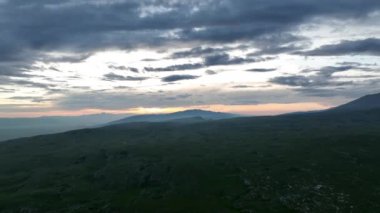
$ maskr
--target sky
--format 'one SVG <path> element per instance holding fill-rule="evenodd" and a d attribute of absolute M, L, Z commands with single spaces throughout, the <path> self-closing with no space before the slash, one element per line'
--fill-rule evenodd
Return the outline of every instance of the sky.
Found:
<path fill-rule="evenodd" d="M 297 111 L 321 110 L 341 104 L 367 94 L 380 93 L 380 1 L 376 0 L 181 0 L 37 0 L 30 1 L 18 0 L 0 0 L 0 117 L 27 117 L 57 115 L 75 115 L 105 112 L 134 114 L 171 112 L 195 108 L 252 115 L 269 115 Z"/>

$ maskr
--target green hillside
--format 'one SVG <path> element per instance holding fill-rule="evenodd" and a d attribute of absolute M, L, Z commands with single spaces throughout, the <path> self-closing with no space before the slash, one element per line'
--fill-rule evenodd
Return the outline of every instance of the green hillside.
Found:
<path fill-rule="evenodd" d="M 345 113 L 316 113 L 271 117 L 240 118 L 196 123 L 137 123 L 74 131 L 60 134 L 21 139 L 0 144 L 0 212 L 7 212 L 324 212 L 377 212 L 380 208 L 380 110 Z"/>

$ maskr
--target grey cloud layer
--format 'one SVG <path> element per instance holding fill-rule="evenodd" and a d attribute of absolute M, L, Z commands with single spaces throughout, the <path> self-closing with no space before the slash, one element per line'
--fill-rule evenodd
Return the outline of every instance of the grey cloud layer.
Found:
<path fill-rule="evenodd" d="M 78 94 L 72 94 L 59 100 L 56 104 L 56 107 L 63 109 L 76 110 L 86 108 L 90 108 L 95 106 L 100 109 L 122 109 L 138 107 L 177 107 L 214 104 L 225 104 L 229 105 L 244 104 L 275 103 L 291 103 L 298 100 L 298 98 L 295 92 L 282 90 L 260 91 L 253 93 L 250 91 L 237 91 L 225 92 L 218 90 L 189 90 L 191 91 L 174 92 L 138 93 L 139 94 L 120 92 L 93 92 Z M 305 96 L 304 101 L 311 100 L 306 97 Z M 285 96 L 289 97 L 286 99 L 280 98 Z M 212 93 L 212 96 L 206 95 Z"/>
<path fill-rule="evenodd" d="M 186 63 L 188 64 L 171 65 L 173 66 L 163 67 L 154 68 L 152 67 L 145 67 L 144 70 L 150 72 L 161 72 L 178 71 L 190 70 L 202 68 L 204 67 L 204 64 L 202 63 Z"/>
<path fill-rule="evenodd" d="M 142 81 L 148 79 L 147 77 L 142 77 L 126 76 L 120 75 L 113 73 L 109 73 L 103 76 L 105 77 L 102 79 L 109 81 Z"/>
<path fill-rule="evenodd" d="M 189 58 L 193 57 L 202 58 L 201 62 L 187 63 L 162 67 L 145 67 L 145 71 L 156 72 L 198 69 L 213 66 L 221 66 L 249 63 L 265 60 L 267 56 L 285 53 L 298 54 L 306 56 L 346 55 L 359 54 L 379 56 L 380 43 L 378 38 L 344 41 L 336 44 L 326 45 L 307 51 L 310 44 L 308 39 L 297 35 L 299 26 L 317 18 L 329 19 L 334 18 L 345 19 L 365 17 L 372 12 L 380 10 L 380 0 L 346 0 L 342 1 L 320 0 L 198 0 L 120 0 L 116 1 L 96 0 L 81 1 L 67 0 L 58 1 L 46 0 L 10 0 L 0 3 L 0 85 L 14 85 L 44 89 L 52 92 L 60 90 L 53 85 L 35 82 L 30 80 L 31 65 L 36 61 L 55 62 L 81 62 L 96 52 L 111 49 L 130 49 L 163 47 L 167 49 L 183 46 L 189 47 L 190 51 L 179 51 L 172 54 L 169 59 Z M 271 80 L 272 83 L 314 89 L 324 86 L 340 86 L 332 77 L 333 73 L 351 69 L 342 65 L 342 67 L 328 67 L 311 76 L 298 75 L 277 77 Z M 141 81 L 147 78 L 115 74 L 124 71 L 139 73 L 138 69 L 125 66 L 111 65 L 107 67 L 113 71 L 103 76 L 103 80 L 112 81 Z M 185 75 L 170 75 L 160 79 L 168 83 L 199 78 L 199 76 Z M 248 48 L 247 46 L 258 50 L 243 57 L 235 57 L 227 53 L 231 50 Z M 275 71 L 272 69 L 256 68 L 248 71 L 257 72 Z M 48 52 L 65 52 L 68 56 L 51 56 Z M 232 48 L 235 41 L 245 45 Z M 213 75 L 216 71 L 208 70 L 206 74 Z M 212 44 L 223 44 L 212 48 Z"/>
<path fill-rule="evenodd" d="M 293 87 L 313 87 L 334 86 L 340 86 L 350 84 L 353 82 L 339 82 L 335 81 L 332 77 L 333 73 L 342 72 L 354 69 L 363 69 L 358 66 L 327 66 L 319 69 L 311 69 L 303 70 L 303 73 L 316 72 L 315 74 L 307 76 L 302 75 L 282 76 L 276 77 L 271 79 L 270 82 L 278 84 L 285 85 Z"/>
<path fill-rule="evenodd" d="M 211 0 L 207 1 L 199 0 L 180 1 L 166 0 L 139 0 L 117 1 L 55 1 L 39 0 L 29 1 L 11 0 L 2 4 L 0 10 L 0 32 L 2 36 L 0 40 L 0 55 L 2 60 L 16 60 L 45 50 L 62 50 L 91 51 L 101 48 L 129 48 L 142 45 L 152 46 L 174 40 L 183 41 L 192 41 L 231 42 L 239 40 L 251 40 L 262 36 L 286 32 L 309 19 L 317 16 L 352 17 L 364 16 L 380 7 L 380 2 L 376 0 L 359 1 L 355 0 L 336 1 L 324 0 L 317 1 L 311 0 L 289 0 L 285 2 L 280 0 L 269 0 L 265 1 L 257 0 Z M 147 11 L 148 6 L 152 8 L 168 8 L 162 12 L 152 12 L 145 14 L 141 11 Z M 167 32 L 175 32 L 175 37 L 167 36 Z"/>
<path fill-rule="evenodd" d="M 249 69 L 245 71 L 254 72 L 270 72 L 278 70 L 274 68 L 252 68 L 254 69 Z"/>
<path fill-rule="evenodd" d="M 165 67 L 145 67 L 144 70 L 150 72 L 163 72 L 178 71 L 193 70 L 207 67 L 225 65 L 235 65 L 249 63 L 260 62 L 273 59 L 272 57 L 250 57 L 252 56 L 244 57 L 231 57 L 229 54 L 221 52 L 222 53 L 217 53 L 211 54 L 207 53 L 202 59 L 202 62 L 198 63 L 190 63 L 174 65 L 169 66 Z M 192 53 L 193 50 L 188 51 Z M 209 52 L 212 53 L 214 52 Z"/>
<path fill-rule="evenodd" d="M 136 73 L 140 72 L 139 71 L 137 68 L 131 67 L 122 66 L 112 65 L 107 66 L 111 69 L 115 70 L 128 71 Z"/>
<path fill-rule="evenodd" d="M 352 91 L 357 90 L 356 93 L 366 94 L 378 90 L 378 88 L 374 88 L 373 85 L 377 85 L 380 81 L 380 75 L 370 75 L 354 76 L 342 77 L 332 76 L 336 73 L 338 73 L 352 70 L 356 70 L 368 72 L 375 72 L 379 70 L 379 68 L 370 68 L 363 66 L 359 63 L 355 64 L 351 63 L 350 65 L 334 66 L 329 66 L 323 67 L 319 69 L 311 69 L 303 70 L 303 74 L 312 72 L 315 74 L 308 75 L 298 75 L 282 76 L 276 77 L 271 79 L 270 82 L 281 85 L 289 86 L 300 92 L 315 96 L 327 97 L 334 96 L 340 93 L 341 94 L 347 93 L 347 91 Z M 358 78 L 363 78 L 366 80 L 358 82 L 353 81 Z M 353 79 L 348 81 L 346 80 L 343 81 L 339 78 L 348 78 Z"/>
<path fill-rule="evenodd" d="M 173 82 L 185 80 L 190 80 L 199 78 L 199 76 L 189 75 L 170 75 L 168 76 L 167 76 L 163 78 L 162 79 L 163 82 Z"/>
<path fill-rule="evenodd" d="M 325 45 L 313 50 L 302 52 L 297 52 L 300 54 L 308 56 L 329 56 L 352 55 L 369 55 L 380 56 L 380 39 L 374 38 L 367 38 L 369 39 L 359 40 L 341 41 L 341 42 L 337 44 Z"/>

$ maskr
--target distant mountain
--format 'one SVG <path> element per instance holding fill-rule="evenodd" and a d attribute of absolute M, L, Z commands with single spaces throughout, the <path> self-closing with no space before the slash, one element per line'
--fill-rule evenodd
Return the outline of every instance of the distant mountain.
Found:
<path fill-rule="evenodd" d="M 329 111 L 335 112 L 348 111 L 359 111 L 376 109 L 380 109 L 380 93 L 376 93 L 378 94 L 367 95 L 343 105 L 330 109 Z"/>
<path fill-rule="evenodd" d="M 275 116 L 248 117 L 207 122 L 193 122 L 204 118 L 194 117 L 160 123 L 154 122 L 134 123 L 73 131 L 57 134 L 26 138 L 0 143 L 0 212 L 186 212 L 241 212 L 378 212 L 380 196 L 380 171 L 379 167 L 380 157 L 380 109 L 343 113 L 311 113 Z M 198 112 L 219 119 L 219 113 Z M 194 111 L 174 114 L 195 115 Z M 170 115 L 160 115 L 166 118 L 176 116 Z"/>
<path fill-rule="evenodd" d="M 189 110 L 167 114 L 156 114 L 138 115 L 129 117 L 119 120 L 108 123 L 107 125 L 123 124 L 127 123 L 144 122 L 164 122 L 168 121 L 175 122 L 189 122 L 211 120 L 218 120 L 239 117 L 238 115 L 226 113 L 208 111 L 200 110 Z"/>
<path fill-rule="evenodd" d="M 49 134 L 72 130 L 77 129 L 97 126 L 118 119 L 125 117 L 127 115 L 123 115 L 109 114 L 104 113 L 100 114 L 96 114 L 77 116 L 53 116 L 47 117 L 25 118 L 0 118 L 0 141 L 24 137 L 27 137 L 44 134 Z"/>

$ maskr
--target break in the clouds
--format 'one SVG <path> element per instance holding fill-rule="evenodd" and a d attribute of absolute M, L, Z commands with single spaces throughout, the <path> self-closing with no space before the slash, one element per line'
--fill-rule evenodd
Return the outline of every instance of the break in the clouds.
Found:
<path fill-rule="evenodd" d="M 31 113 L 40 109 L 55 111 L 70 110 L 70 101 L 76 101 L 76 109 L 92 109 L 105 110 L 109 108 L 123 110 L 129 107 L 154 107 L 155 103 L 159 107 L 225 104 L 267 104 L 289 102 L 283 94 L 273 99 L 267 98 L 253 102 L 249 101 L 257 93 L 270 96 L 278 92 L 293 94 L 292 103 L 301 102 L 309 97 L 321 104 L 333 105 L 367 93 L 378 92 L 376 86 L 380 80 L 378 60 L 380 56 L 380 28 L 377 23 L 380 18 L 380 0 L 315 1 L 311 0 L 206 0 L 82 0 L 78 1 L 70 0 L 57 1 L 45 0 L 24 1 L 18 0 L 8 0 L 0 2 L 0 104 L 5 112 L 30 109 Z M 92 98 L 94 94 L 103 98 L 111 94 L 134 104 L 123 106 L 120 101 L 107 99 L 108 105 L 101 105 L 99 100 L 91 105 L 78 102 L 75 97 Z M 139 97 L 159 92 L 160 96 L 149 95 L 149 105 Z M 184 93 L 191 101 L 180 101 Z M 160 97 L 166 97 L 168 101 L 162 106 Z M 220 97 L 217 101 L 212 97 L 216 94 Z M 116 107 L 109 107 L 114 103 Z"/>

